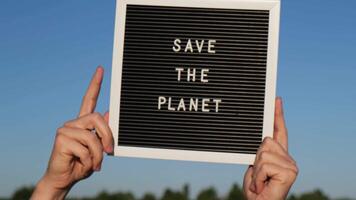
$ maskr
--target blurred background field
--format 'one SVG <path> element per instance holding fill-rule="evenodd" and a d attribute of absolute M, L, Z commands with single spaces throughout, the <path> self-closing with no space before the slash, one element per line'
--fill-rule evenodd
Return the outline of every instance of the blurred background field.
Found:
<path fill-rule="evenodd" d="M 191 197 L 190 192 L 190 188 L 188 184 L 183 185 L 180 190 L 173 190 L 169 188 L 165 189 L 159 197 L 156 194 L 148 192 L 144 194 L 140 197 L 135 196 L 132 192 L 113 192 L 101 191 L 97 194 L 91 197 L 72 198 L 68 198 L 68 200 L 245 200 L 241 186 L 235 182 L 227 193 L 223 195 L 219 194 L 214 187 L 209 187 L 205 188 L 198 193 L 195 197 Z M 315 191 L 306 192 L 302 194 L 290 194 L 287 200 L 333 200 L 320 190 L 313 190 Z M 33 190 L 33 187 L 22 187 L 14 192 L 11 198 L 13 200 L 20 200 L 29 199 L 31 194 Z M 348 198 L 337 198 L 336 200 L 352 200 L 354 199 Z M 2 199 L 0 197 L 0 200 L 7 200 L 6 198 Z"/>

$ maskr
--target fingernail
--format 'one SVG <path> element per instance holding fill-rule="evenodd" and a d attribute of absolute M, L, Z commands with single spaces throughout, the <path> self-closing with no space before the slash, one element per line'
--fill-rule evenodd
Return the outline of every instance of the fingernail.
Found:
<path fill-rule="evenodd" d="M 112 146 L 108 146 L 106 149 L 107 153 L 112 153 L 113 151 L 113 147 Z"/>
<path fill-rule="evenodd" d="M 256 188 L 255 184 L 252 184 L 252 182 L 249 189 L 253 192 L 255 193 L 256 192 Z"/>

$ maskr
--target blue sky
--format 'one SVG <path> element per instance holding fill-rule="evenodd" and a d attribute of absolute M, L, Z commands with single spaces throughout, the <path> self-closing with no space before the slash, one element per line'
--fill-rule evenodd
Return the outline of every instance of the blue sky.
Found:
<path fill-rule="evenodd" d="M 114 0 L 101 1 L 97 0 L 71 0 L 57 1 L 39 0 L 25 1 L 0 0 L 0 132 L 1 136 L 0 143 L 0 196 L 8 196 L 19 186 L 34 183 L 40 178 L 46 167 L 56 129 L 66 121 L 75 117 L 79 109 L 81 97 L 96 66 L 100 64 L 104 65 L 106 70 L 98 111 L 104 112 L 109 108 L 109 88 L 114 22 Z M 340 196 L 356 197 L 356 184 L 355 180 L 356 152 L 356 105 L 356 60 L 356 1 L 350 0 L 339 1 L 313 0 L 285 0 L 282 5 L 278 83 L 278 95 L 283 96 L 290 137 L 290 151 L 299 164 L 300 174 L 293 188 L 294 193 L 320 188 L 333 197 Z M 102 171 L 76 186 L 70 194 L 75 195 L 91 195 L 104 188 L 110 191 L 119 190 L 130 190 L 139 195 L 146 191 L 152 191 L 158 194 L 167 186 L 178 189 L 185 183 L 189 183 L 194 193 L 200 189 L 211 185 L 218 188 L 219 193 L 225 193 L 233 182 L 242 182 L 245 166 L 235 165 L 125 158 L 106 157 Z"/>

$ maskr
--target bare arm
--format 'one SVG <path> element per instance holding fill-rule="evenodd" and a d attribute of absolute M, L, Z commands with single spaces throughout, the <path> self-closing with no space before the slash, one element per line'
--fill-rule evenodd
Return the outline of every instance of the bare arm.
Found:
<path fill-rule="evenodd" d="M 57 131 L 53 149 L 46 172 L 36 186 L 35 190 L 32 195 L 31 199 L 64 199 L 71 188 L 75 183 L 90 176 L 95 171 L 100 171 L 104 152 L 109 153 L 113 152 L 113 140 L 111 132 L 107 122 L 108 118 L 108 113 L 104 116 L 94 112 L 100 91 L 101 84 L 103 77 L 103 67 L 98 67 L 91 81 L 87 91 L 83 99 L 78 118 L 67 122 L 61 127 Z"/>
<path fill-rule="evenodd" d="M 287 129 L 285 123 L 281 98 L 276 98 L 275 112 L 274 133 L 273 138 L 265 138 L 260 148 L 257 153 L 254 165 L 248 168 L 244 180 L 244 191 L 248 200 L 283 200 L 287 197 L 288 193 L 298 174 L 298 169 L 296 163 L 288 152 L 288 140 Z"/>

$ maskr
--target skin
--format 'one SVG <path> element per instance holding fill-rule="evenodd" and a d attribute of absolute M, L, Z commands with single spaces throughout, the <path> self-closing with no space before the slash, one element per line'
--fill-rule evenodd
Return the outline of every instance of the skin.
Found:
<path fill-rule="evenodd" d="M 90 176 L 95 171 L 100 171 L 103 158 L 103 153 L 113 153 L 113 140 L 111 131 L 108 125 L 108 112 L 104 116 L 99 113 L 94 112 L 99 94 L 104 71 L 102 67 L 98 67 L 83 98 L 82 104 L 77 118 L 67 122 L 61 127 L 57 131 L 53 149 L 48 165 L 48 167 L 44 175 L 38 183 L 31 199 L 64 199 L 66 195 L 75 183 Z M 96 134 L 90 131 L 96 129 Z"/>
<path fill-rule="evenodd" d="M 285 200 L 292 185 L 295 181 L 298 173 L 298 168 L 295 162 L 288 152 L 288 137 L 286 125 L 285 123 L 282 103 L 282 99 L 278 97 L 275 102 L 275 114 L 273 139 L 269 137 L 265 138 L 256 155 L 254 165 L 248 168 L 245 174 L 243 186 L 245 194 L 248 200 Z"/>
<path fill-rule="evenodd" d="M 35 190 L 32 195 L 31 199 L 64 199 L 74 184 L 88 177 L 95 171 L 100 171 L 104 153 L 113 153 L 113 139 L 111 131 L 108 125 L 108 112 L 103 115 L 94 111 L 97 103 L 103 77 L 103 69 L 100 65 L 96 71 L 83 98 L 82 104 L 77 118 L 64 123 L 62 127 L 58 128 L 52 152 L 47 169 L 44 175 L 37 184 Z M 297 176 L 298 170 L 295 162 L 288 153 L 288 142 L 287 131 L 284 119 L 281 99 L 277 97 L 276 102 L 274 133 L 274 139 L 269 138 L 265 138 L 260 148 L 257 153 L 255 163 L 247 169 L 244 180 L 244 191 L 248 200 L 278 200 L 285 199 L 289 191 Z M 91 131 L 95 129 L 95 133 Z"/>

